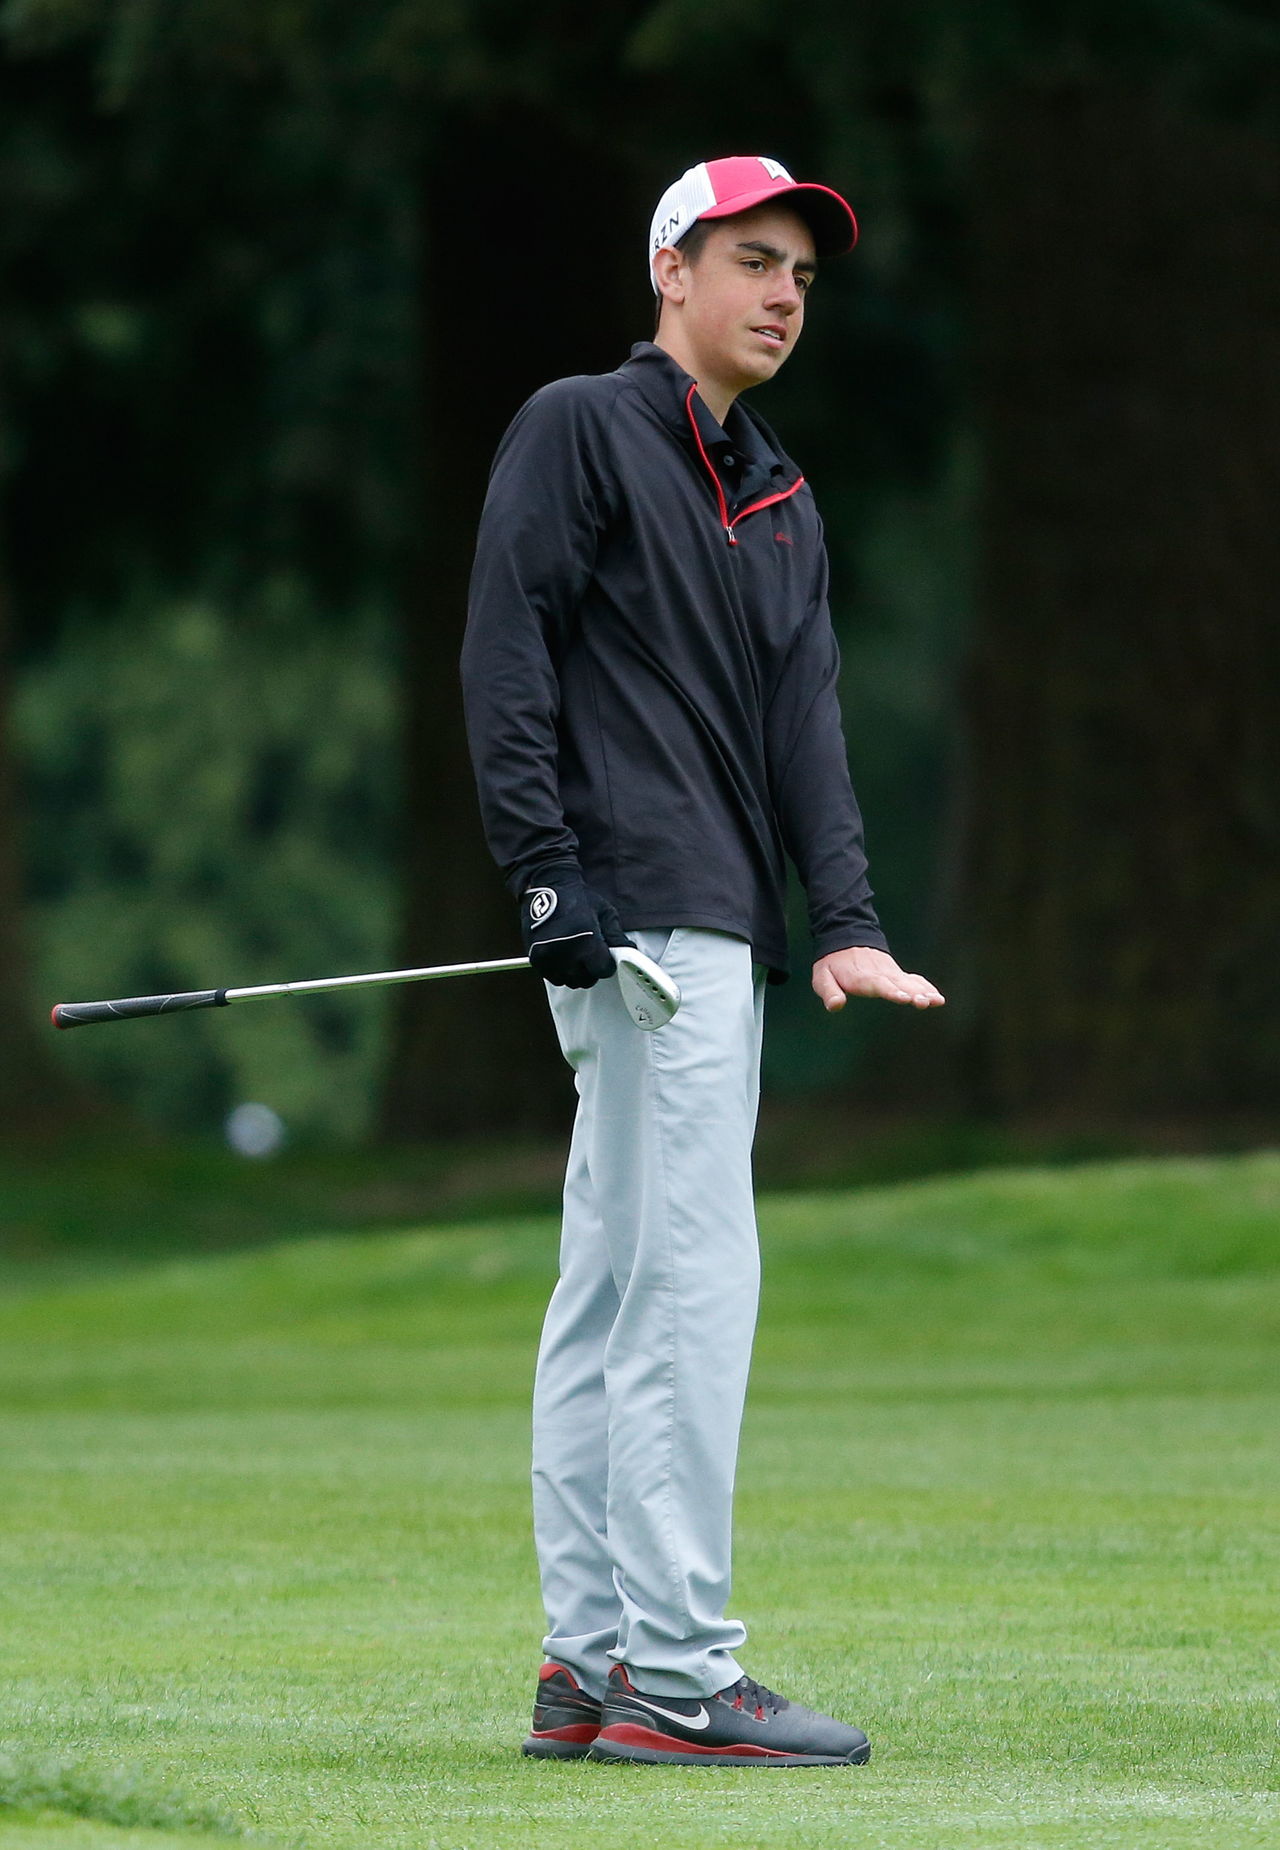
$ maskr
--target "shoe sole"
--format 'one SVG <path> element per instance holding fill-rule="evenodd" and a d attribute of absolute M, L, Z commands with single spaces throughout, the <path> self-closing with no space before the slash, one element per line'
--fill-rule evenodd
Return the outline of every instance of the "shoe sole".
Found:
<path fill-rule="evenodd" d="M 577 1760 L 587 1758 L 591 1751 L 592 1743 L 570 1742 L 548 1738 L 541 1738 L 531 1735 L 522 1743 L 521 1754 L 531 1757 L 564 1760 Z"/>
<path fill-rule="evenodd" d="M 674 1749 L 660 1749 L 598 1741 L 587 1750 L 587 1758 L 602 1763 L 662 1764 L 706 1767 L 790 1768 L 865 1765 L 870 1759 L 870 1743 L 847 1756 L 827 1756 L 790 1754 L 769 1750 L 735 1753 L 726 1750 L 681 1752 Z"/>

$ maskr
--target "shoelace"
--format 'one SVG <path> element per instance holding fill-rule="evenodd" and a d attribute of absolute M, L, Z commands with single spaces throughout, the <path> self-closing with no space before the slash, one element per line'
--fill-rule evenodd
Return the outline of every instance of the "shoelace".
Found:
<path fill-rule="evenodd" d="M 744 1675 L 729 1689 L 719 1692 L 719 1699 L 729 1702 L 734 1709 L 744 1711 L 753 1710 L 756 1721 L 764 1721 L 772 1714 L 776 1714 L 788 1705 L 788 1700 Z"/>

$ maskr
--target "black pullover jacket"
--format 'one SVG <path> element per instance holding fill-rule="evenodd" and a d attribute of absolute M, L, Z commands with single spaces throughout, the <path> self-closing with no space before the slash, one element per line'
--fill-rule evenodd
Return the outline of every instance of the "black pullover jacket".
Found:
<path fill-rule="evenodd" d="M 515 417 L 496 454 L 479 531 L 462 665 L 467 725 L 489 846 L 517 896 L 552 863 L 577 862 L 589 884 L 616 903 L 624 928 L 703 927 L 745 938 L 776 981 L 786 976 L 785 855 L 791 856 L 807 894 L 816 956 L 857 945 L 887 948 L 872 905 L 859 812 L 851 785 L 837 701 L 838 654 L 827 607 L 827 567 L 820 520 L 809 487 L 762 420 L 735 403 L 722 429 L 697 395 L 695 383 L 664 350 L 643 341 L 614 373 L 560 379 L 535 394 Z"/>

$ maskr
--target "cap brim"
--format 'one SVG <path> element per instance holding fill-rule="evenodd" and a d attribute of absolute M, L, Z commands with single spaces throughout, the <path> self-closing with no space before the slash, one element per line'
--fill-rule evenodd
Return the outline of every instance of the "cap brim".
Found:
<path fill-rule="evenodd" d="M 803 218 L 814 235 L 816 256 L 823 257 L 844 254 L 853 248 L 858 239 L 858 227 L 854 213 L 846 201 L 833 190 L 814 183 L 796 183 L 790 186 L 767 188 L 737 196 L 725 203 L 708 208 L 699 214 L 699 219 L 715 219 L 731 217 L 765 204 L 788 205 Z"/>

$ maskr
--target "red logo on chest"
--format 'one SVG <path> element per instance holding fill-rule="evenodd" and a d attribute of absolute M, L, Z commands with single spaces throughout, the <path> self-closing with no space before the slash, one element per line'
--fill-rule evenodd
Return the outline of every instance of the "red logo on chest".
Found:
<path fill-rule="evenodd" d="M 776 542 L 785 544 L 792 547 L 794 543 L 790 536 L 783 532 L 777 531 L 774 536 Z"/>

